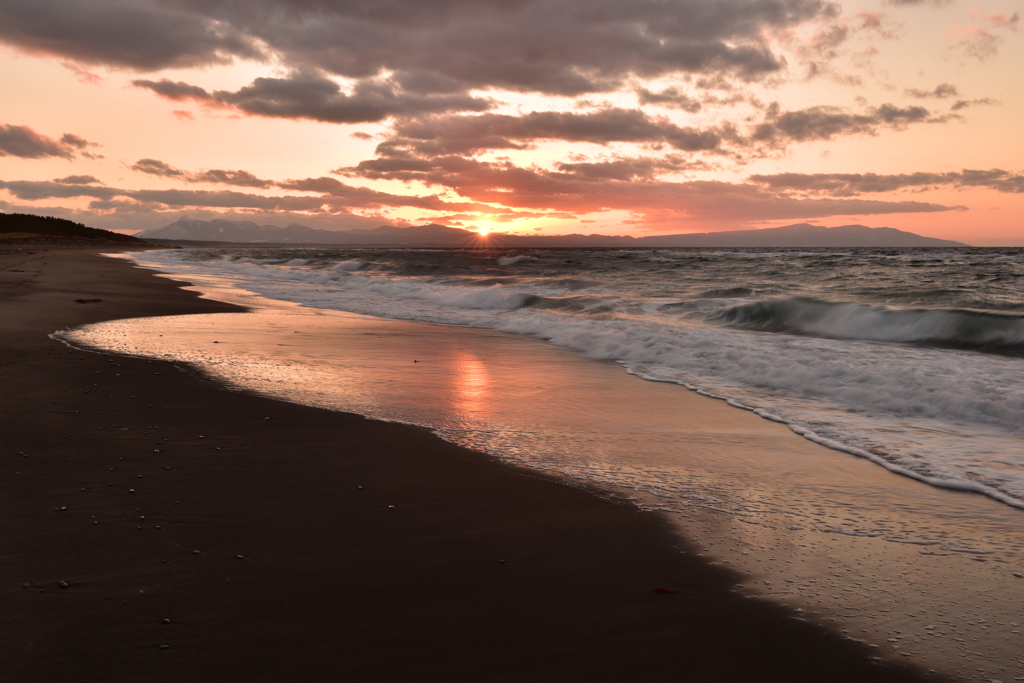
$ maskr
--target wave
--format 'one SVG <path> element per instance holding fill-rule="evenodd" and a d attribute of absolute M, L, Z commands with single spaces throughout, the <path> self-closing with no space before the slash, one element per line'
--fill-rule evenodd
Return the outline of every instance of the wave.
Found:
<path fill-rule="evenodd" d="M 764 331 L 792 333 L 836 339 L 842 339 L 915 343 L 1024 354 L 1024 316 L 956 309 L 899 309 L 854 303 L 836 303 L 807 298 L 790 298 L 745 303 L 713 311 L 707 316 L 708 320 L 731 326 Z"/>

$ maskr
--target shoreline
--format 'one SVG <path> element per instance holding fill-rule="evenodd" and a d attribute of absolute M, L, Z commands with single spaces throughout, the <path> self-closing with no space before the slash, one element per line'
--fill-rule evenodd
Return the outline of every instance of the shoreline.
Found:
<path fill-rule="evenodd" d="M 424 430 L 225 390 L 171 363 L 73 350 L 45 336 L 56 329 L 116 318 L 239 310 L 180 289 L 180 283 L 89 252 L 41 251 L 0 257 L 5 385 L 1 427 L 8 436 L 1 519 L 12 549 L 3 556 L 3 673 L 6 680 L 168 680 L 199 672 L 215 680 L 318 680 L 343 673 L 359 680 L 612 680 L 689 675 L 704 680 L 941 681 L 900 663 L 872 661 L 867 646 L 795 618 L 791 610 L 736 594 L 737 574 L 677 551 L 688 545 L 663 518 L 456 447 Z M 77 305 L 75 298 L 100 298 L 104 301 Z"/>

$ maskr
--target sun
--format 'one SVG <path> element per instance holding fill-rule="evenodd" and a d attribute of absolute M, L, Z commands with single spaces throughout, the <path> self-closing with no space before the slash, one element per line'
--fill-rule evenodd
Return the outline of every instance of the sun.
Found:
<path fill-rule="evenodd" d="M 486 237 L 491 232 L 492 228 L 488 227 L 478 227 L 476 231 L 480 237 Z"/>

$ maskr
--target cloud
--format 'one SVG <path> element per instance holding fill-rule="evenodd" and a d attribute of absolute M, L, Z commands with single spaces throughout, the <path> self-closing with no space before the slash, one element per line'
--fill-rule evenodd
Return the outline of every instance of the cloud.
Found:
<path fill-rule="evenodd" d="M 264 189 L 276 186 L 274 181 L 259 178 L 250 172 L 243 170 L 232 170 L 214 169 L 191 173 L 173 167 L 163 161 L 148 158 L 139 160 L 129 168 L 135 171 L 167 178 L 182 180 L 191 183 L 212 183 Z"/>
<path fill-rule="evenodd" d="M 62 198 L 91 197 L 99 199 L 110 199 L 123 193 L 119 190 L 105 187 L 96 187 L 89 185 L 77 183 L 68 183 L 60 181 L 0 181 L 0 188 L 6 189 L 17 198 L 23 200 L 35 200 L 51 198 Z"/>
<path fill-rule="evenodd" d="M 61 66 L 72 73 L 79 82 L 89 84 L 100 84 L 104 79 L 98 75 L 82 68 L 81 66 L 68 61 L 62 61 Z"/>
<path fill-rule="evenodd" d="M 146 158 L 139 160 L 129 168 L 132 170 L 162 177 L 172 177 L 185 178 L 188 174 L 181 170 L 174 168 L 162 161 L 153 159 Z"/>
<path fill-rule="evenodd" d="M 54 183 L 69 185 L 78 185 L 101 184 L 103 183 L 92 175 L 70 175 L 63 178 L 53 180 Z"/>
<path fill-rule="evenodd" d="M 970 25 L 960 27 L 954 26 L 949 29 L 947 36 L 951 49 L 957 50 L 968 56 L 983 62 L 996 56 L 1001 39 L 985 29 Z"/>
<path fill-rule="evenodd" d="M 947 83 L 941 83 L 931 90 L 927 91 L 911 88 L 905 89 L 905 94 L 911 97 L 918 99 L 937 98 L 939 99 L 959 96 L 958 88 L 955 85 Z"/>
<path fill-rule="evenodd" d="M 426 116 L 397 122 L 393 129 L 393 137 L 378 146 L 378 152 L 391 153 L 402 148 L 409 148 L 417 154 L 433 155 L 451 153 L 465 154 L 482 150 L 525 149 L 537 140 L 557 140 L 605 145 L 615 142 L 647 144 L 663 144 L 682 151 L 715 151 L 722 140 L 722 132 L 679 126 L 664 118 L 651 117 L 639 109 L 608 108 L 589 113 L 542 111 L 516 116 L 495 114 Z"/>
<path fill-rule="evenodd" d="M 183 82 L 175 82 L 168 79 L 162 79 L 158 81 L 143 79 L 132 80 L 134 86 L 150 90 L 164 98 L 175 101 L 194 100 L 201 103 L 213 103 L 213 96 L 203 88 Z"/>
<path fill-rule="evenodd" d="M 125 2 L 121 0 L 7 0 L 0 4 L 0 41 L 31 53 L 56 56 L 86 64 L 100 64 L 143 71 L 153 71 L 166 68 L 195 67 L 228 62 L 235 56 L 257 59 L 263 56 L 254 37 L 215 16 L 217 2 L 209 3 L 210 14 L 189 10 L 187 3 Z"/>
<path fill-rule="evenodd" d="M 659 92 L 653 92 L 639 86 L 636 90 L 640 104 L 645 105 L 651 104 L 664 107 L 680 109 L 690 113 L 698 113 L 702 107 L 701 101 L 691 97 L 674 87 L 667 88 Z"/>
<path fill-rule="evenodd" d="M 951 106 L 951 111 L 958 111 L 971 106 L 986 105 L 998 105 L 1002 103 L 992 98 L 979 98 L 981 99 L 967 100 L 959 100 Z"/>
<path fill-rule="evenodd" d="M 321 72 L 372 85 L 374 79 L 390 73 L 394 90 L 424 98 L 446 96 L 472 101 L 466 94 L 473 90 L 498 89 L 569 96 L 616 90 L 633 77 L 647 79 L 678 74 L 723 74 L 754 81 L 784 69 L 784 59 L 773 53 L 764 34 L 838 16 L 837 6 L 827 0 L 667 0 L 658 3 L 647 0 L 391 0 L 385 4 L 320 0 L 262 0 L 255 2 L 171 0 L 167 2 L 110 0 L 12 0 L 0 4 L 0 41 L 22 50 L 85 64 L 100 64 L 142 72 L 223 64 L 238 58 L 275 63 L 299 72 Z M 280 84 L 256 83 L 234 94 L 258 108 L 266 105 L 263 97 Z M 325 120 L 336 120 L 335 105 Z M 328 101 L 338 100 L 336 94 L 326 93 Z"/>
<path fill-rule="evenodd" d="M 132 81 L 133 85 L 151 90 L 161 96 L 174 101 L 192 100 L 208 106 L 232 108 L 249 115 L 278 118 L 307 119 L 330 123 L 363 123 L 376 122 L 395 116 L 451 111 L 481 111 L 491 108 L 492 101 L 460 93 L 448 94 L 420 94 L 403 90 L 396 80 L 378 78 L 362 80 L 356 83 L 351 93 L 345 93 L 337 82 L 320 74 L 307 71 L 294 73 L 286 78 L 257 77 L 253 83 L 234 92 L 226 91 L 209 92 L 197 86 L 165 79 L 158 81 L 139 79 Z"/>
<path fill-rule="evenodd" d="M 1002 40 L 1001 36 L 993 34 L 990 30 L 1000 30 L 1017 31 L 1020 19 L 1019 13 L 1015 12 L 1011 15 L 999 13 L 987 14 L 975 7 L 970 12 L 971 19 L 976 23 L 963 26 L 953 26 L 949 28 L 947 38 L 950 48 L 981 61 L 986 61 L 996 56 Z"/>
<path fill-rule="evenodd" d="M 67 159 L 72 159 L 78 151 L 90 159 L 98 156 L 82 150 L 99 146 L 73 134 L 65 134 L 58 140 L 39 133 L 26 126 L 4 124 L 0 124 L 0 156 L 13 156 L 29 159 L 35 159 L 51 157 L 59 157 Z"/>
<path fill-rule="evenodd" d="M 942 117 L 932 117 L 927 109 L 919 106 L 901 107 L 887 103 L 877 107 L 872 107 L 859 114 L 834 106 L 816 106 L 801 110 L 778 113 L 776 109 L 769 110 L 766 121 L 758 126 L 754 132 L 753 139 L 757 141 L 792 141 L 829 140 L 838 136 L 859 134 L 874 135 L 881 128 L 902 129 L 912 123 L 945 121 Z"/>
<path fill-rule="evenodd" d="M 884 175 L 871 173 L 861 174 L 828 173 L 812 174 L 789 173 L 749 176 L 751 181 L 776 191 L 790 190 L 809 193 L 837 196 L 852 196 L 864 193 L 889 192 L 909 188 L 928 188 L 933 186 L 982 187 L 1005 193 L 1024 193 L 1024 174 L 1014 174 L 1001 169 L 979 170 L 965 169 L 959 172 L 933 173 L 920 172 L 911 174 Z"/>

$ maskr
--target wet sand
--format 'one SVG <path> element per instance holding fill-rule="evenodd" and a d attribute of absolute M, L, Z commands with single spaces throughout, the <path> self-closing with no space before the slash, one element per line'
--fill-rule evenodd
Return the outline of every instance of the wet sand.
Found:
<path fill-rule="evenodd" d="M 356 680 L 575 681 L 691 679 L 705 681 L 938 681 L 899 662 L 873 660 L 867 646 L 802 620 L 785 608 L 736 593 L 738 574 L 702 561 L 666 518 L 449 444 L 425 430 L 228 391 L 179 364 L 78 351 L 47 337 L 55 330 L 108 319 L 238 310 L 184 291 L 166 279 L 87 251 L 55 250 L 0 255 L 0 365 L 5 390 L 0 397 L 0 520 L 5 541 L 0 557 L 0 675 L 6 681 L 210 680 L 316 681 L 343 676 Z"/>

